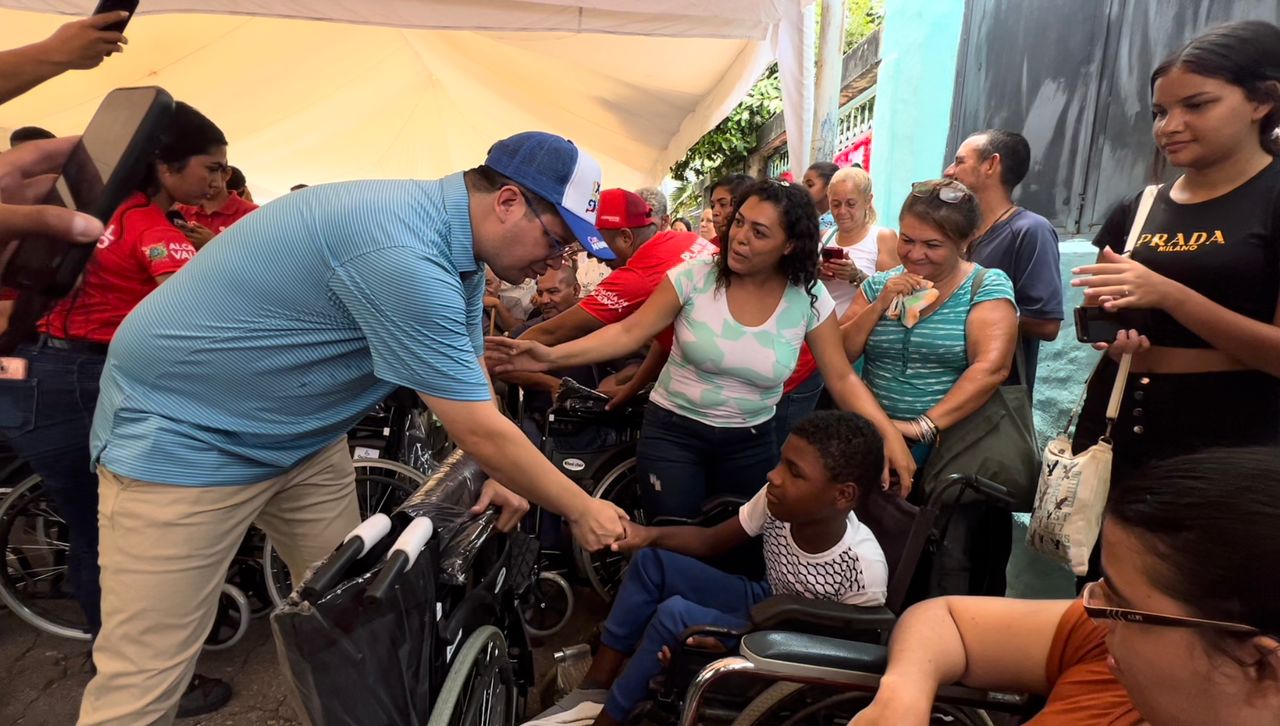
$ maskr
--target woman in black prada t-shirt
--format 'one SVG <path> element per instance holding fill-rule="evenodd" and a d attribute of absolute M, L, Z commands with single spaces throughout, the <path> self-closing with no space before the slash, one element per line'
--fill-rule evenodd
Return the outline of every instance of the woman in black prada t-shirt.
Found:
<path fill-rule="evenodd" d="M 1154 139 L 1170 164 L 1183 170 L 1182 176 L 1159 190 L 1130 258 L 1121 257 L 1140 193 L 1112 213 L 1094 240 L 1101 250 L 1098 264 L 1079 268 L 1073 285 L 1085 287 L 1086 304 L 1138 311 L 1134 330 L 1121 332 L 1090 384 L 1074 443 L 1077 453 L 1096 442 L 1105 429 L 1104 415 L 1121 352 L 1136 353 L 1114 434 L 1113 486 L 1123 484 L 1124 474 L 1147 462 L 1216 445 L 1275 445 L 1280 439 L 1280 166 L 1280 27 L 1254 20 L 1220 26 L 1205 32 L 1156 68 L 1151 77 Z"/>

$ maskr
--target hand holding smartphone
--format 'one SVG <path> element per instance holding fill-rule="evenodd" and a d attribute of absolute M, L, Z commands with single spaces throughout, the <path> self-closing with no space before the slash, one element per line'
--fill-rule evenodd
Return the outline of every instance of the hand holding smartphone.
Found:
<path fill-rule="evenodd" d="M 1082 343 L 1113 343 L 1121 330 L 1143 330 L 1146 326 L 1146 312 L 1142 310 L 1128 309 L 1111 312 L 1100 306 L 1080 306 L 1075 309 L 1074 314 L 1077 340 Z"/>
<path fill-rule="evenodd" d="M 102 30 L 113 32 L 123 33 L 139 4 L 139 0 L 99 0 L 90 17 L 108 13 L 122 11 L 128 12 L 129 16 L 122 20 L 103 26 Z"/>
<path fill-rule="evenodd" d="M 843 261 L 849 259 L 845 249 L 837 246 L 823 247 L 820 251 L 823 262 Z"/>
<path fill-rule="evenodd" d="M 137 186 L 148 165 L 154 163 L 154 155 L 173 110 L 174 101 L 166 91 L 157 87 L 118 89 L 108 94 L 70 154 L 44 203 L 86 213 L 106 224 L 119 206 Z M 0 338 L 0 355 L 11 351 L 34 330 L 37 322 L 57 300 L 72 291 L 96 247 L 92 245 L 74 244 L 63 238 L 34 235 L 9 244 L 7 264 L 0 275 L 2 285 L 20 292 L 7 328 Z"/>

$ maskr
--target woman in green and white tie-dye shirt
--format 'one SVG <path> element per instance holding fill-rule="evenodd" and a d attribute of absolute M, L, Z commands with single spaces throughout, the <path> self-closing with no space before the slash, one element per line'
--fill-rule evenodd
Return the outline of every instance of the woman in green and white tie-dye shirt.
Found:
<path fill-rule="evenodd" d="M 707 499 L 727 495 L 749 499 L 764 483 L 779 454 L 770 423 L 785 380 L 793 372 L 802 343 L 808 342 L 829 390 L 841 408 L 862 414 L 880 430 L 890 467 L 908 482 L 915 467 L 903 438 L 853 371 L 844 353 L 831 297 L 817 280 L 819 236 L 816 211 L 807 192 L 798 185 L 758 181 L 736 200 L 726 245 L 715 258 L 689 261 L 672 269 L 647 302 L 633 316 L 580 339 L 551 348 L 529 341 L 497 341 L 496 354 L 510 357 L 495 370 L 543 370 L 612 359 L 637 349 L 673 324 L 675 337 L 672 353 L 651 396 L 637 454 L 646 516 L 696 516 Z"/>

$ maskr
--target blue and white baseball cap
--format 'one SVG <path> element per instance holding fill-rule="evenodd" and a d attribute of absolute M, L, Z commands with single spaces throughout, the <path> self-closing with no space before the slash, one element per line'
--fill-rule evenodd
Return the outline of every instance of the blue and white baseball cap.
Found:
<path fill-rule="evenodd" d="M 517 134 L 494 144 L 489 150 L 485 164 L 556 206 L 563 220 L 586 251 L 594 257 L 604 260 L 612 260 L 616 258 L 595 225 L 601 189 L 601 169 L 597 161 L 566 139 L 550 133 L 532 131 Z"/>

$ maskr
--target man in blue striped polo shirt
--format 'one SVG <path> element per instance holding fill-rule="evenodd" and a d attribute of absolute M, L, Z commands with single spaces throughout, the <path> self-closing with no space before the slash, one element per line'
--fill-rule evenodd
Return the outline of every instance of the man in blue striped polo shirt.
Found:
<path fill-rule="evenodd" d="M 557 267 L 578 244 L 601 259 L 614 257 L 594 226 L 600 182 L 599 164 L 569 142 L 550 134 L 529 132 L 496 143 L 481 167 L 433 181 L 361 181 L 311 187 L 279 199 L 239 221 L 135 309 L 119 328 L 104 370 L 90 449 L 99 469 L 103 626 L 93 651 L 98 673 L 85 691 L 79 724 L 169 723 L 213 620 L 220 583 L 247 527 L 255 521 L 268 532 L 298 582 L 307 566 L 325 556 L 358 521 L 353 468 L 343 435 L 362 415 L 399 385 L 417 390 L 459 445 L 473 455 L 493 477 L 568 519 L 577 540 L 593 550 L 622 538 L 621 510 L 587 495 L 555 469 L 494 406 L 485 370 L 480 322 L 485 265 L 512 284 Z M 485 495 L 500 506 L 527 507 L 522 499 L 492 484 Z"/>

